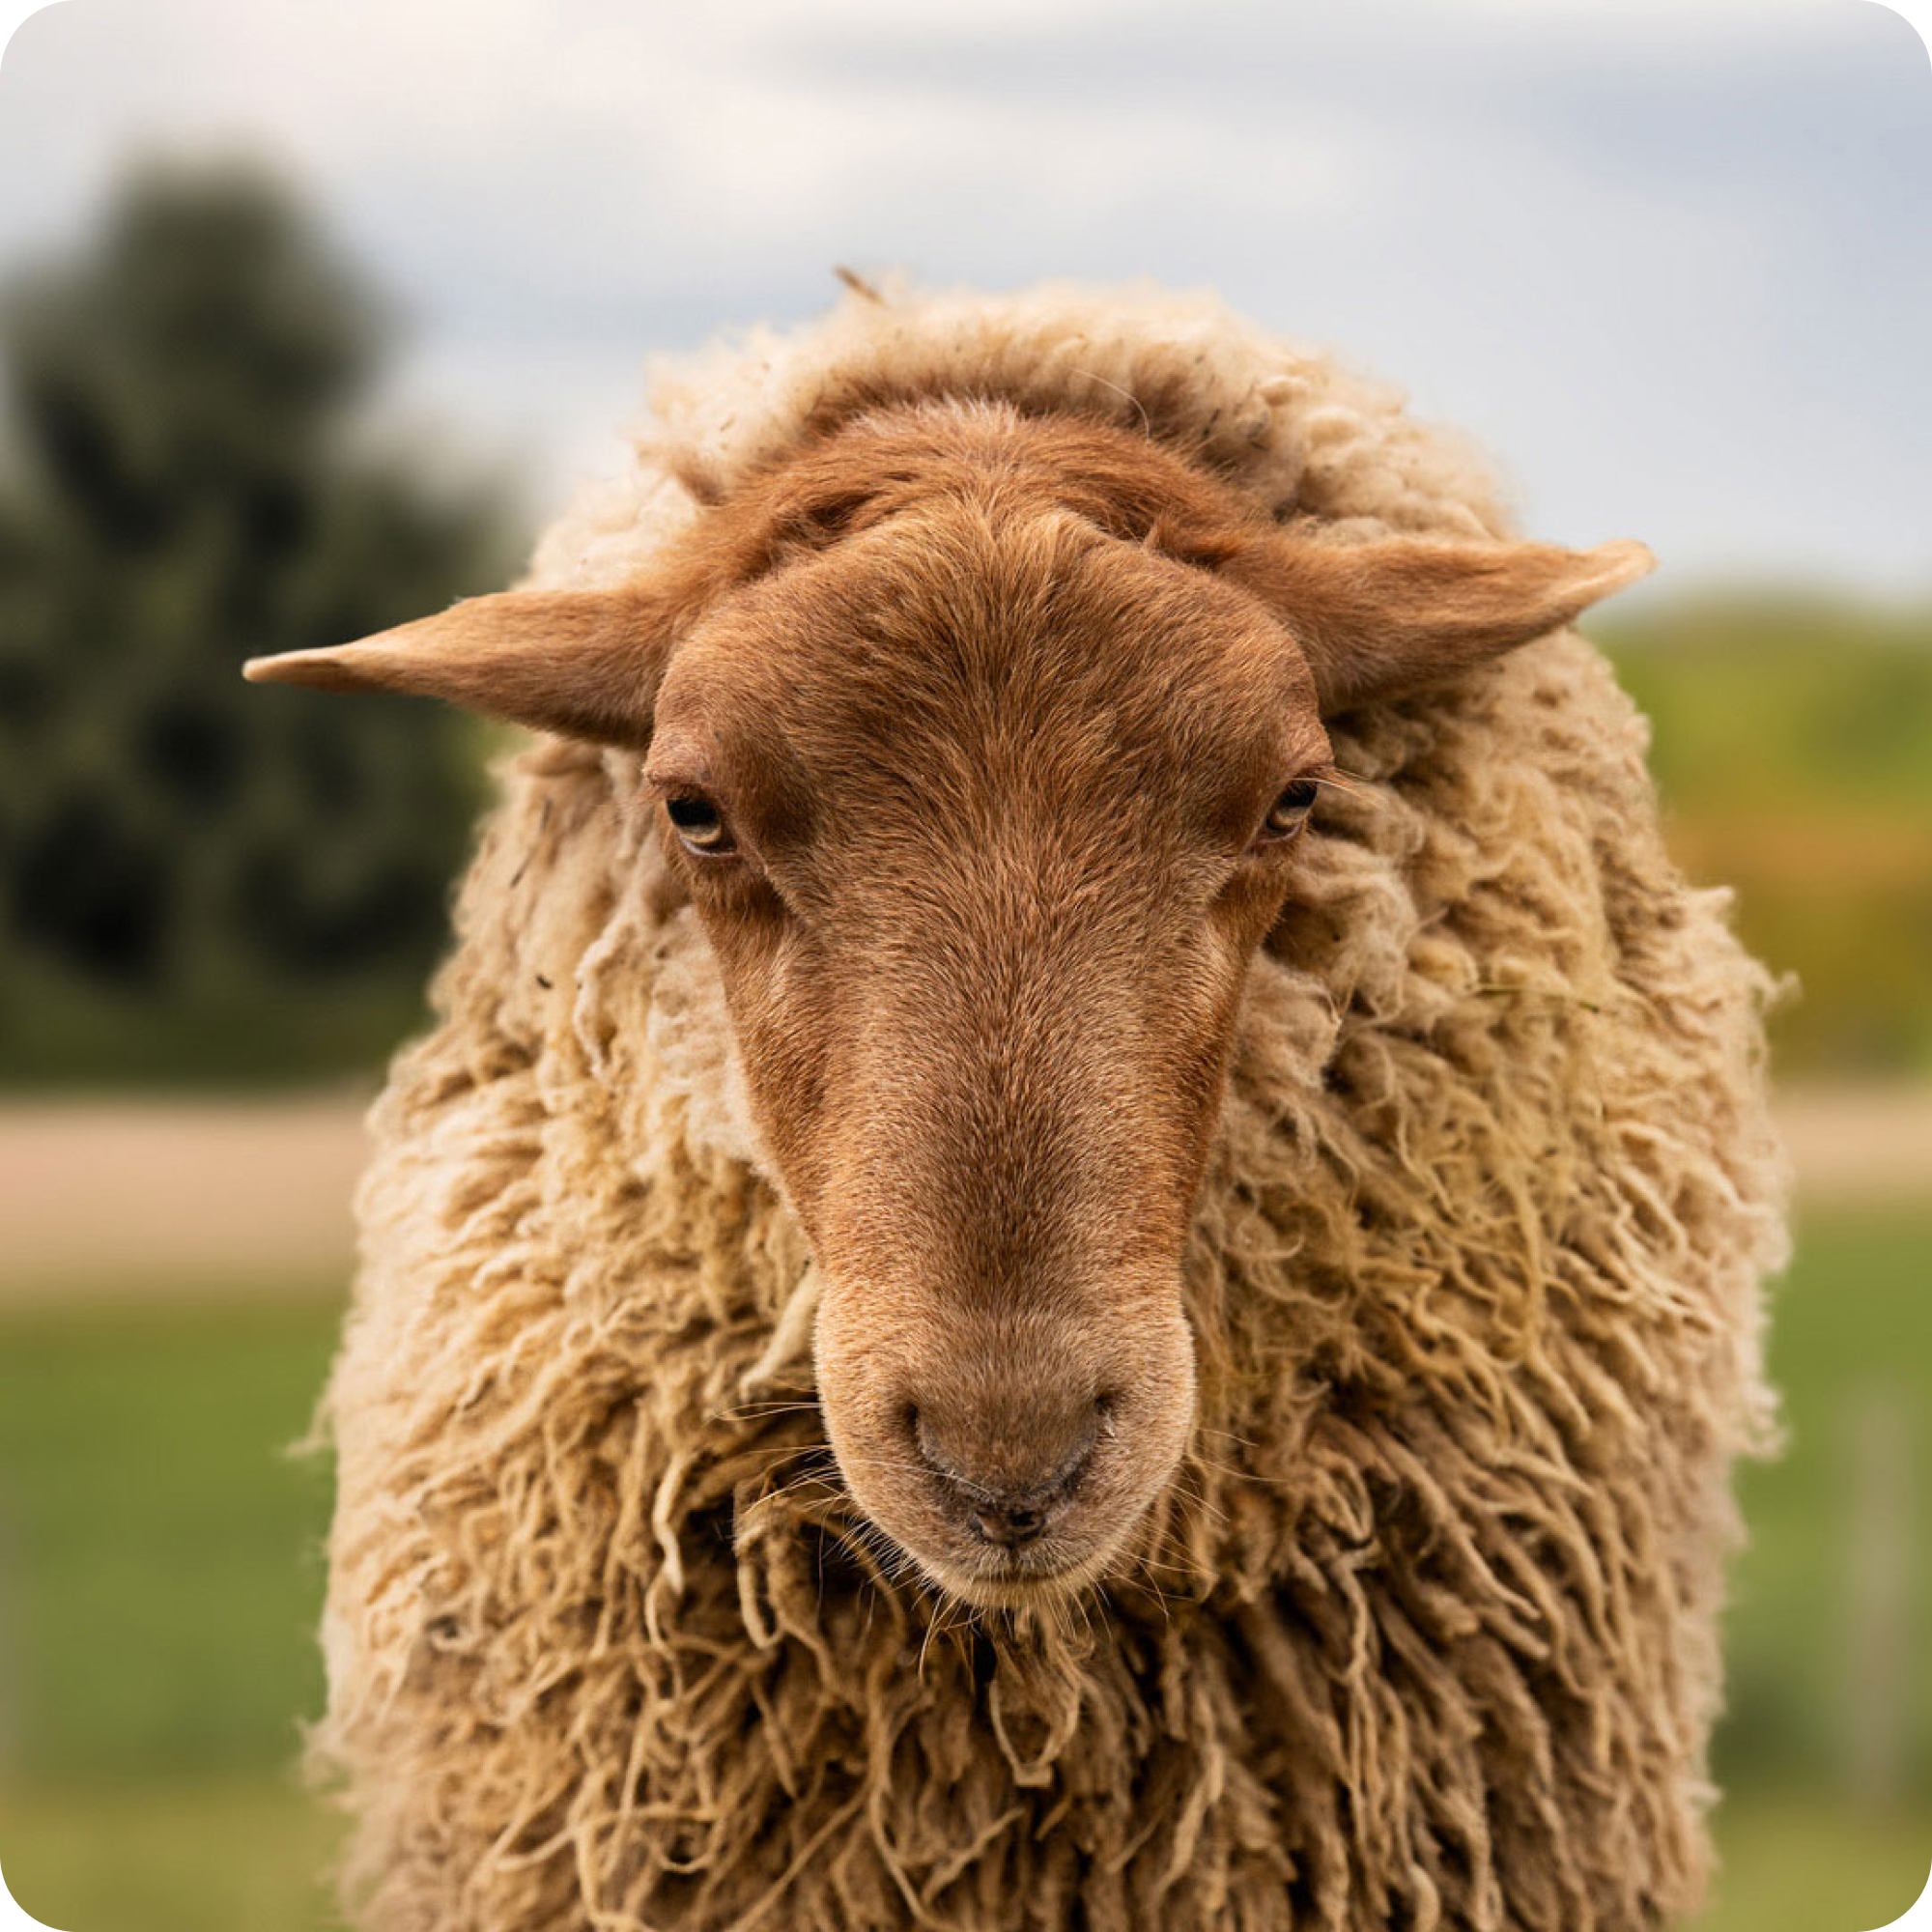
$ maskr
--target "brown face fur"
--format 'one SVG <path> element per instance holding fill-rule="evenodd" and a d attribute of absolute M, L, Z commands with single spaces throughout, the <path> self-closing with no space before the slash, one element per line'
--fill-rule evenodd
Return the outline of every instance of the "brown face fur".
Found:
<path fill-rule="evenodd" d="M 647 772 L 657 793 L 713 800 L 736 844 L 730 857 L 693 855 L 667 830 L 719 959 L 753 1106 L 823 1273 L 816 1349 L 821 1404 L 844 1477 L 868 1515 L 947 1587 L 980 1598 L 1029 1580 L 1090 1574 L 1116 1550 L 1180 1455 L 1192 1413 L 1192 1357 L 1177 1273 L 1246 963 L 1284 895 L 1293 839 L 1255 840 L 1271 803 L 1328 755 L 1309 675 L 1272 619 L 1251 600 L 1142 544 L 1114 536 L 1006 469 L 1025 433 L 1009 427 L 1006 445 L 901 492 L 892 515 L 783 563 L 692 633 L 666 674 Z M 880 452 L 860 444 L 853 469 L 876 474 Z"/>
<path fill-rule="evenodd" d="M 822 1412 L 842 1474 L 860 1507 L 941 1586 L 981 1604 L 1073 1588 L 1118 1558 L 1179 1459 L 1193 1419 L 1193 1354 L 1178 1277 L 1248 962 L 1293 885 L 1299 816 L 1330 755 L 1321 712 L 1427 683 L 1549 629 L 1635 572 L 1639 554 L 1397 542 L 1348 549 L 1292 538 L 1175 454 L 1117 430 L 969 403 L 903 408 L 841 428 L 716 509 L 649 580 L 617 592 L 492 598 L 370 643 L 273 662 L 260 674 L 432 690 L 533 722 L 647 747 L 646 793 L 716 953 L 757 1122 L 822 1273 L 815 1351 Z M 672 807 L 701 828 L 697 848 L 672 824 Z"/>

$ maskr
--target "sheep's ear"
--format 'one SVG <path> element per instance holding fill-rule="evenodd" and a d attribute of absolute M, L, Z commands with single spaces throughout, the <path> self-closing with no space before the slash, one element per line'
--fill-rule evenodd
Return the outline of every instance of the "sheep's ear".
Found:
<path fill-rule="evenodd" d="M 287 683 L 338 692 L 391 690 L 439 697 L 492 717 L 604 742 L 640 746 L 649 742 L 651 708 L 668 646 L 670 614 L 663 600 L 635 585 L 614 590 L 506 592 L 470 598 L 438 614 L 350 643 L 249 660 L 242 672 L 251 681 Z"/>
<path fill-rule="evenodd" d="M 1566 625 L 1590 605 L 1647 575 L 1655 561 L 1643 544 L 1618 540 L 1583 552 L 1532 543 L 1471 543 L 1395 539 L 1350 546 L 1283 535 L 1246 550 L 1225 568 L 1277 611 L 1309 660 L 1323 716 L 1425 687 Z"/>

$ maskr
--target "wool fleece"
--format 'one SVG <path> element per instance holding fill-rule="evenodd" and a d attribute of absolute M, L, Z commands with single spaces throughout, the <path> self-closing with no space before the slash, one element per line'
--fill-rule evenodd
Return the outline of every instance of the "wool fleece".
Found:
<path fill-rule="evenodd" d="M 357 1821 L 344 1880 L 354 1923 L 384 1932 L 1636 1932 L 1676 1922 L 1700 1897 L 1732 1462 L 1770 1435 L 1759 1363 L 1760 1279 L 1782 1259 L 1782 1164 L 1768 1123 L 1760 1026 L 1769 982 L 1729 933 L 1724 894 L 1690 888 L 1662 846 L 1642 722 L 1593 647 L 1566 630 L 1432 691 L 1330 721 L 1337 762 L 1351 777 L 1311 825 L 1297 895 L 1254 963 L 1184 1274 L 1200 1378 L 1193 1442 L 1131 1569 L 1053 1616 L 950 1605 L 881 1552 L 838 1485 L 812 1399 L 810 1258 L 750 1127 L 714 962 L 641 811 L 638 755 L 547 738 L 512 759 L 460 900 L 433 1032 L 402 1054 L 373 1117 L 376 1155 L 359 1199 L 363 1265 L 322 1417 L 339 1473 L 325 1634 L 330 1692 L 312 1750 Z M 725 344 L 666 373 L 627 473 L 582 497 L 540 541 L 531 585 L 618 583 L 737 482 L 855 414 L 904 400 L 968 397 L 1136 430 L 1332 538 L 1511 535 L 1483 466 L 1378 388 L 1198 298 L 1050 288 L 1009 298 L 856 293 L 817 326 Z"/>

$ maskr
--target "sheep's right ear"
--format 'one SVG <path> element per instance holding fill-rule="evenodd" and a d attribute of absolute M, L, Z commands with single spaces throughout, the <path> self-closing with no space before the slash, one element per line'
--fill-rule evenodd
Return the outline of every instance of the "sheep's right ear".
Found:
<path fill-rule="evenodd" d="M 246 662 L 242 674 L 252 681 L 287 683 L 338 692 L 391 690 L 439 697 L 495 718 L 608 743 L 641 747 L 649 742 L 652 704 L 664 667 L 674 614 L 666 600 L 636 584 L 611 590 L 503 592 L 468 599 L 440 613 L 348 644 L 289 652 Z"/>

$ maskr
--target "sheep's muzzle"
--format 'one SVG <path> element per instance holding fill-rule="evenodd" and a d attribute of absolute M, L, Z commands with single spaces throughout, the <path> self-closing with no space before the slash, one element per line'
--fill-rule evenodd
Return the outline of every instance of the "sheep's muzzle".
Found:
<path fill-rule="evenodd" d="M 940 1586 L 971 1601 L 998 1603 L 1079 1587 L 1122 1556 L 1182 1451 L 1193 1414 L 1192 1348 L 1172 1278 L 1092 1299 L 1072 1294 L 1042 1310 L 1017 1295 L 1006 1311 L 970 1313 L 951 1296 L 897 1297 L 882 1285 L 835 1284 L 821 1304 L 817 1343 L 821 1402 L 845 1481 L 867 1514 Z M 878 1310 L 897 1301 L 899 1320 L 880 1324 Z"/>

